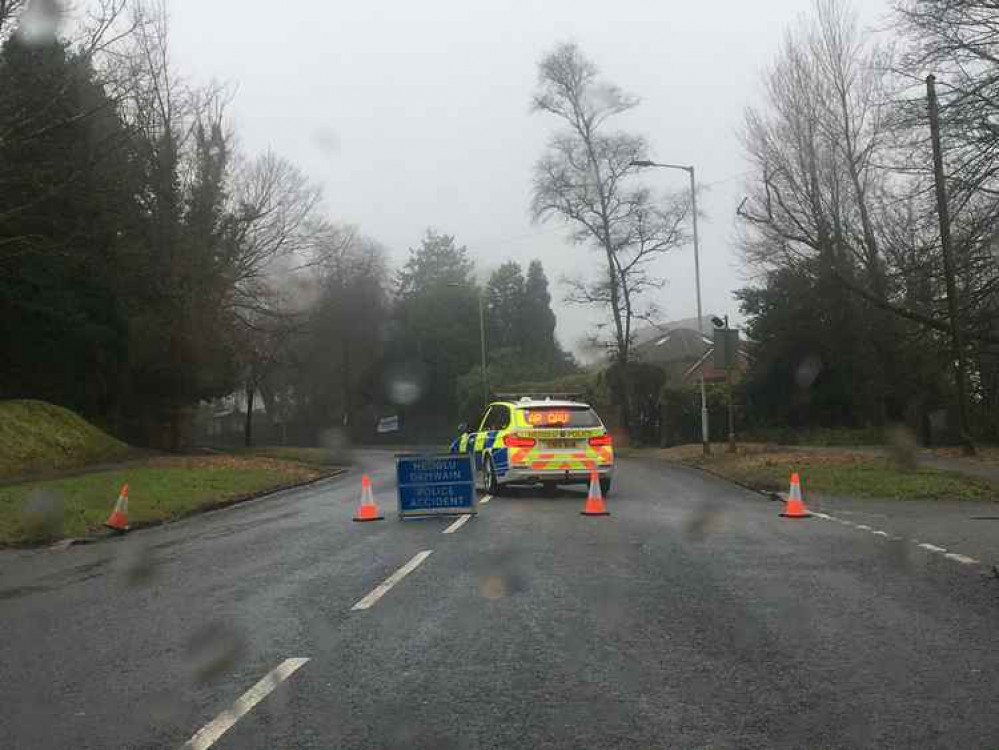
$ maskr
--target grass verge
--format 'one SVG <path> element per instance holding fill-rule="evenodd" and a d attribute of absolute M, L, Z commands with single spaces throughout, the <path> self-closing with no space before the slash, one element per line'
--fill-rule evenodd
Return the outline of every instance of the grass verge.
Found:
<path fill-rule="evenodd" d="M 999 487 L 985 480 L 967 476 L 957 472 L 921 467 L 914 470 L 905 470 L 886 458 L 869 452 L 859 453 L 848 450 L 815 452 L 763 446 L 741 445 L 737 454 L 726 453 L 724 445 L 713 446 L 713 455 L 704 456 L 698 443 L 657 451 L 661 457 L 702 468 L 747 486 L 763 491 L 787 491 L 790 472 L 800 473 L 803 491 L 823 494 L 907 500 L 918 499 L 999 500 Z"/>
<path fill-rule="evenodd" d="M 325 472 L 313 466 L 261 457 L 212 456 L 181 458 L 155 458 L 127 469 L 101 471 L 69 478 L 29 482 L 0 487 L 0 544 L 9 545 L 37 544 L 65 537 L 79 537 L 101 529 L 123 484 L 129 484 L 129 517 L 132 527 L 150 525 L 181 517 L 239 498 L 318 478 Z"/>
<path fill-rule="evenodd" d="M 14 478 L 37 472 L 69 470 L 93 464 L 116 462 L 129 458 L 134 452 L 130 447 L 108 435 L 71 411 L 49 403 L 33 400 L 0 400 L 0 478 Z"/>

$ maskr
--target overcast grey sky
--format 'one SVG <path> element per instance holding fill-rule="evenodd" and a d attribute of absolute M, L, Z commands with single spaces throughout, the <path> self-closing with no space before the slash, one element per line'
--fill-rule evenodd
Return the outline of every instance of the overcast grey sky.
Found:
<path fill-rule="evenodd" d="M 734 220 L 744 165 L 737 135 L 745 104 L 760 100 L 760 75 L 772 59 L 787 25 L 811 5 L 803 0 L 656 1 L 520 0 L 481 2 L 474 0 L 358 1 L 296 0 L 264 3 L 245 0 L 170 0 L 173 57 L 181 72 L 197 81 L 221 79 L 239 85 L 232 108 L 243 148 L 251 154 L 269 147 L 292 160 L 323 185 L 331 217 L 354 225 L 389 248 L 393 263 L 401 263 L 429 225 L 456 236 L 486 272 L 505 260 L 541 259 L 550 278 L 562 343 L 571 348 L 591 328 L 595 313 L 564 305 L 558 277 L 590 268 L 600 261 L 594 251 L 565 242 L 565 228 L 554 222 L 532 225 L 528 212 L 531 171 L 555 123 L 528 110 L 539 58 L 559 41 L 575 40 L 608 79 L 643 99 L 619 124 L 649 138 L 655 160 L 695 164 L 702 188 L 701 257 L 705 313 L 738 313 L 730 291 L 746 283 L 734 245 Z M 669 284 L 656 299 L 667 321 L 695 314 L 693 254 L 689 246 L 662 263 Z M 656 187 L 684 188 L 686 174 L 659 170 L 647 177 Z M 864 19 L 874 21 L 885 7 L 882 0 L 863 2 Z"/>

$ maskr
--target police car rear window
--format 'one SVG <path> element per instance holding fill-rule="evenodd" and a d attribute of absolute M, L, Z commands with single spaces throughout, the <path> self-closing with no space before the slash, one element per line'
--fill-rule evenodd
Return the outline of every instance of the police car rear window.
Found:
<path fill-rule="evenodd" d="M 523 410 L 526 422 L 533 427 L 598 427 L 602 426 L 599 418 L 592 409 L 585 407 L 538 407 Z"/>

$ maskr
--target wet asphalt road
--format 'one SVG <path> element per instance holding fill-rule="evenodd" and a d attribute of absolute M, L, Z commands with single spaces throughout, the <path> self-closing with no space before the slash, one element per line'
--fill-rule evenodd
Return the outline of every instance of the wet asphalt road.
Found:
<path fill-rule="evenodd" d="M 566 488 L 553 498 L 523 489 L 483 504 L 479 515 L 450 535 L 442 533 L 451 520 L 398 521 L 394 516 L 394 482 L 390 453 L 360 454 L 388 520 L 368 525 L 349 522 L 361 485 L 359 469 L 321 484 L 85 548 L 0 553 L 0 748 L 178 748 L 287 658 L 310 659 L 245 714 L 212 748 L 912 748 L 993 748 L 999 746 L 999 583 L 978 566 L 963 565 L 915 546 L 819 518 L 796 522 L 778 518 L 778 504 L 700 473 L 651 460 L 620 460 L 608 518 L 582 518 L 583 490 Z M 367 611 L 351 607 L 421 551 L 433 552 Z"/>

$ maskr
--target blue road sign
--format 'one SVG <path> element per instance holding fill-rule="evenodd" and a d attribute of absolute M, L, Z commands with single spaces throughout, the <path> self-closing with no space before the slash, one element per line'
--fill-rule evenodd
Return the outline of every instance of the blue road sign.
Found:
<path fill-rule="evenodd" d="M 397 455 L 398 500 L 400 516 L 475 513 L 476 495 L 474 481 L 474 471 L 471 454 L 459 455 L 447 453 L 441 454 Z"/>

